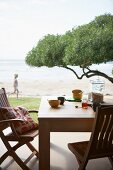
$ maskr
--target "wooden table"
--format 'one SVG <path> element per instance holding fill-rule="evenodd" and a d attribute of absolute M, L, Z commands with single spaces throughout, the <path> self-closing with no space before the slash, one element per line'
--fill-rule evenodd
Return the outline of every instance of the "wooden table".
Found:
<path fill-rule="evenodd" d="M 42 97 L 40 106 L 39 111 L 38 117 L 39 123 L 39 170 L 50 170 L 50 132 L 89 132 L 92 130 L 92 126 L 95 114 L 90 106 L 88 109 L 82 109 L 81 107 L 81 103 L 75 102 L 68 102 L 66 101 L 63 106 L 58 107 L 60 108 L 55 109 L 50 107 L 47 100 L 50 97 Z M 77 105 L 80 107 L 76 108 L 75 109 L 75 105 Z"/>

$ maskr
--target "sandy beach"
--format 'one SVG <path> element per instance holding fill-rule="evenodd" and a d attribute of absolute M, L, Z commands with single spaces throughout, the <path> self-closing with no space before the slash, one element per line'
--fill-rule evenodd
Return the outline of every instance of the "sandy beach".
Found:
<path fill-rule="evenodd" d="M 13 86 L 14 78 L 14 74 L 18 74 L 19 96 L 29 96 L 38 97 L 46 95 L 48 96 L 55 95 L 59 96 L 63 95 L 67 95 L 71 96 L 72 94 L 72 90 L 75 89 L 81 89 L 84 93 L 88 93 L 91 92 L 91 85 L 90 81 L 92 80 L 96 80 L 97 76 L 89 78 L 91 79 L 84 78 L 80 80 L 76 78 L 76 76 L 70 71 L 64 68 L 60 67 L 54 67 L 50 68 L 43 66 L 45 67 L 31 67 L 27 65 L 26 64 L 24 60 L 0 60 L 0 87 L 4 87 L 9 95 L 13 96 L 12 94 L 14 90 Z M 96 69 L 102 71 L 104 71 L 107 75 L 112 76 L 111 71 L 113 67 L 113 63 L 109 63 L 105 64 L 103 63 L 99 65 L 92 65 L 91 69 Z M 108 80 L 101 77 L 99 79 L 105 82 L 105 86 L 104 93 L 105 94 L 113 95 L 113 84 L 109 81 Z M 78 67 L 74 66 L 76 67 L 71 67 L 76 71 L 79 76 L 82 75 L 82 70 Z"/>
<path fill-rule="evenodd" d="M 27 80 L 25 81 L 19 80 L 19 96 L 27 96 L 40 97 L 45 95 L 49 96 L 54 95 L 60 96 L 63 95 L 67 95 L 71 96 L 72 94 L 72 90 L 75 89 L 81 89 L 85 94 L 91 92 L 91 86 L 90 79 L 87 79 L 85 78 L 81 80 L 76 79 L 76 77 L 72 76 L 74 77 L 68 78 L 64 78 L 60 79 L 56 77 L 57 78 L 49 78 L 37 80 L 32 81 L 32 82 Z M 8 94 L 13 95 L 11 94 L 13 91 L 13 82 L 9 81 L 3 81 L 5 82 L 0 82 L 0 87 L 4 87 L 6 90 Z M 105 79 L 103 79 L 105 82 L 105 87 L 104 92 L 105 96 L 106 94 L 112 96 L 113 94 L 113 85 L 112 83 Z"/>

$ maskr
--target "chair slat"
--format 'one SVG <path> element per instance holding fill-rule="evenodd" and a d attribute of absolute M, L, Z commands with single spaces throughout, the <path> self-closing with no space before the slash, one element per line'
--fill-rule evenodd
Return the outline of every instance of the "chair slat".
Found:
<path fill-rule="evenodd" d="M 98 149 L 103 149 L 104 146 L 103 145 L 106 132 L 106 131 L 108 124 L 110 116 L 111 115 L 106 116 L 105 114 L 103 118 L 102 127 L 101 125 L 102 128 L 100 132 L 100 135 L 98 141 Z"/>
<path fill-rule="evenodd" d="M 101 133 L 103 125 L 104 115 L 100 115 L 102 116 L 98 115 L 98 118 L 96 122 L 94 134 L 93 133 L 94 137 L 94 140 L 92 141 L 92 145 L 95 146 L 96 150 L 97 150 L 99 146 L 97 145 L 100 145 L 98 139 L 102 137 L 99 135 L 101 135 L 100 131 Z M 93 149 L 94 149 L 92 146 L 92 151 L 93 153 Z M 97 116 L 97 115 L 96 114 L 96 116 Z"/>
<path fill-rule="evenodd" d="M 111 147 L 113 144 L 113 124 L 112 127 L 111 132 L 109 138 L 109 143 Z"/>
<path fill-rule="evenodd" d="M 110 117 L 107 130 L 106 131 L 106 132 L 104 140 L 103 147 L 107 149 L 110 149 L 111 145 L 110 141 L 109 143 L 109 138 L 110 138 L 113 125 L 112 126 L 113 122 L 112 124 L 113 120 L 113 114 L 111 114 Z"/>

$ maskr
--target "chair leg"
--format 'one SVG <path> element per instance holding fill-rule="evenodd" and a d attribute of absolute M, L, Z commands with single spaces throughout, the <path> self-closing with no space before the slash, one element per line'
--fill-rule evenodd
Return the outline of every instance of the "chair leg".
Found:
<path fill-rule="evenodd" d="M 85 170 L 86 166 L 88 162 L 88 160 L 86 160 L 82 162 L 79 166 L 78 170 Z"/>
<path fill-rule="evenodd" d="M 113 157 L 108 157 L 109 160 L 112 166 L 113 169 Z"/>
<path fill-rule="evenodd" d="M 0 159 L 0 164 L 10 155 L 10 151 L 8 151 L 2 155 Z M 10 148 L 13 148 L 10 150 L 14 149 L 12 150 L 15 151 L 24 144 L 20 143 L 18 143 L 14 146 Z"/>
<path fill-rule="evenodd" d="M 77 156 L 75 156 L 77 160 L 79 165 L 81 164 L 81 162 Z"/>
<path fill-rule="evenodd" d="M 33 152 L 34 151 L 36 151 L 36 154 L 34 154 L 38 157 L 36 158 L 39 158 L 39 153 L 31 143 L 27 143 L 26 145 L 27 145 L 29 149 Z"/>
<path fill-rule="evenodd" d="M 87 164 L 88 161 L 87 160 L 83 163 L 77 156 L 75 156 L 79 165 L 79 166 L 78 170 L 85 170 L 85 168 Z"/>
<path fill-rule="evenodd" d="M 17 154 L 16 154 L 13 150 L 9 152 L 8 150 L 0 159 L 0 164 L 7 158 L 5 157 L 11 156 L 23 170 L 30 170 L 23 161 L 19 158 Z"/>
<path fill-rule="evenodd" d="M 4 160 L 9 156 L 10 156 L 10 152 L 8 150 L 7 152 L 3 154 L 0 158 L 0 166 Z"/>
<path fill-rule="evenodd" d="M 13 157 L 13 158 L 17 163 L 23 170 L 30 170 L 30 169 L 18 156 L 15 152 L 12 152 L 11 156 Z"/>
<path fill-rule="evenodd" d="M 7 142 L 3 133 L 1 133 L 1 137 L 3 141 L 3 142 L 6 147 L 8 151 L 3 155 L 1 160 L 0 163 L 2 163 L 5 159 L 7 156 L 12 156 L 13 158 L 17 163 L 23 170 L 30 170 L 30 168 L 26 166 L 26 165 L 18 156 L 15 151 L 18 147 L 14 147 L 16 146 L 12 147 L 11 147 L 10 143 L 8 141 Z M 18 144 L 16 145 L 18 146 Z"/>

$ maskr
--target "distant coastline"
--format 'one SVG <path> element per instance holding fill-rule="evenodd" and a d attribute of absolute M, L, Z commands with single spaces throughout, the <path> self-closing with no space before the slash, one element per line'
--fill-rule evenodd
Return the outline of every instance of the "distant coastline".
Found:
<path fill-rule="evenodd" d="M 31 96 L 53 95 L 70 95 L 72 90 L 72 89 L 79 88 L 86 92 L 90 91 L 90 79 L 85 78 L 81 80 L 78 80 L 72 72 L 63 68 L 55 67 L 51 68 L 43 67 L 31 67 L 27 65 L 26 65 L 24 60 L 1 60 L 0 58 L 0 87 L 5 87 L 8 93 L 11 93 L 13 90 L 13 81 L 14 75 L 15 73 L 19 75 L 18 79 L 19 83 L 19 85 L 20 95 Z M 113 76 L 112 74 L 113 62 L 110 62 L 110 63 L 98 65 L 93 65 L 92 67 L 100 70 L 106 72 L 108 75 Z M 105 83 L 105 93 L 108 94 L 113 94 L 113 84 L 110 82 L 104 79 Z M 79 74 L 81 74 L 81 71 L 79 67 L 74 67 L 78 73 Z M 96 77 L 92 77 L 91 79 L 96 79 Z"/>
<path fill-rule="evenodd" d="M 32 67 L 26 64 L 25 62 L 26 61 L 21 59 L 15 60 L 17 59 L 6 60 L 0 59 L 0 82 L 8 80 L 9 79 L 10 81 L 15 73 L 19 74 L 20 79 L 24 80 L 24 81 L 28 79 L 29 80 L 36 80 L 46 78 L 44 79 L 49 78 L 54 79 L 56 75 L 56 77 L 61 79 L 65 77 L 65 78 L 73 76 L 75 77 L 75 75 L 70 71 L 66 69 L 57 67 L 48 68 L 44 66 L 42 67 Z M 110 76 L 112 76 L 113 62 L 109 62 L 105 64 L 103 63 L 99 65 L 92 65 L 91 67 L 92 69 L 96 69 L 101 71 L 104 72 Z M 71 66 L 78 72 L 76 73 L 81 74 L 82 69 L 81 71 L 80 67 L 75 66 Z"/>

